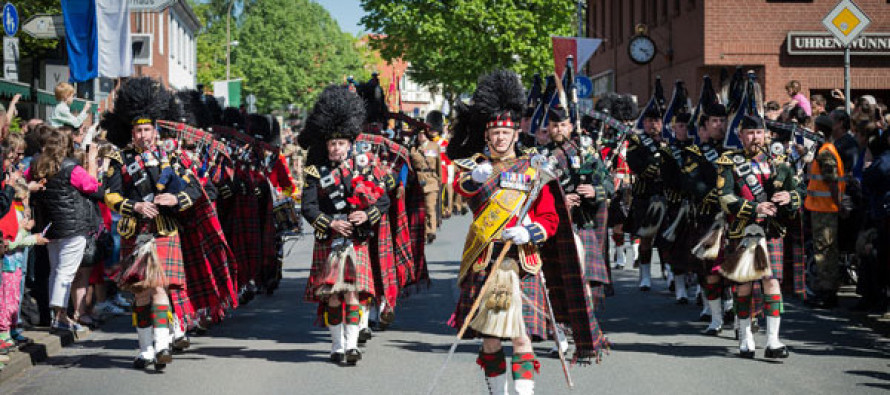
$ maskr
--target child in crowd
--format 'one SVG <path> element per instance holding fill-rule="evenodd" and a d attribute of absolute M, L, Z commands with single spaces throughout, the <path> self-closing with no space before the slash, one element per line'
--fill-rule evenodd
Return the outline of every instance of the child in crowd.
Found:
<path fill-rule="evenodd" d="M 74 129 L 78 129 L 82 126 L 84 121 L 89 114 L 91 103 L 87 102 L 83 110 L 79 115 L 75 116 L 71 113 L 70 106 L 75 97 L 75 88 L 70 84 L 66 82 L 61 82 L 55 88 L 55 97 L 58 103 L 53 110 L 50 119 L 50 125 L 54 127 L 68 126 Z"/>
<path fill-rule="evenodd" d="M 3 231 L 4 256 L 0 273 L 0 354 L 7 353 L 16 346 L 28 343 L 29 339 L 23 336 L 16 326 L 18 321 L 18 317 L 22 294 L 22 280 L 27 267 L 28 247 L 35 245 L 45 245 L 48 241 L 43 235 L 30 233 L 34 223 L 30 215 L 28 187 L 22 178 L 15 185 L 15 199 L 11 209 L 0 221 L 0 227 Z"/>

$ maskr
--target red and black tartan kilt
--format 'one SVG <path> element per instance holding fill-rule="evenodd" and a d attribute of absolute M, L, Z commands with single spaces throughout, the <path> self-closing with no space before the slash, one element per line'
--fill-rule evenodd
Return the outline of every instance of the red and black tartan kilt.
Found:
<path fill-rule="evenodd" d="M 332 240 L 321 240 L 315 239 L 311 267 L 303 300 L 312 303 L 319 303 L 323 301 L 318 294 L 319 289 L 325 285 L 334 285 L 332 281 L 327 281 L 324 277 L 329 257 L 332 251 Z M 368 241 L 354 241 L 353 246 L 356 258 L 354 278 L 345 278 L 346 282 L 354 284 L 359 291 L 359 298 L 363 300 L 375 295 Z"/>
<path fill-rule="evenodd" d="M 244 286 L 255 278 L 263 259 L 262 253 L 261 222 L 257 197 L 253 192 L 253 184 L 246 173 L 238 174 L 246 184 L 248 193 L 244 195 L 240 194 L 241 191 L 236 191 L 234 209 L 234 225 L 232 237 L 230 241 L 233 252 L 238 263 L 237 277 L 239 286 Z"/>
<path fill-rule="evenodd" d="M 425 230 L 426 212 L 422 190 L 415 180 L 407 192 L 407 207 L 409 227 L 409 236 L 411 240 L 413 260 L 414 276 L 414 284 L 419 285 L 423 284 L 430 285 L 430 279 L 425 257 Z"/>
<path fill-rule="evenodd" d="M 163 266 L 168 289 L 172 289 L 181 288 L 186 286 L 186 278 L 180 238 L 178 232 L 170 236 L 163 236 L 157 235 L 155 221 L 146 222 L 140 221 L 136 228 L 138 234 L 150 233 L 155 234 L 155 239 L 157 254 L 159 261 Z M 121 238 L 121 254 L 122 260 L 132 254 L 134 250 L 137 237 L 135 236 L 128 238 Z"/>
<path fill-rule="evenodd" d="M 546 302 L 544 289 L 537 276 L 528 273 L 520 269 L 521 289 L 524 295 L 522 313 L 528 336 L 534 341 L 547 340 L 548 318 L 546 314 Z M 459 299 L 449 324 L 454 328 L 459 329 L 463 324 L 488 275 L 488 269 L 468 273 L 460 285 L 461 291 Z M 479 333 L 468 327 L 465 338 L 481 337 Z M 496 259 L 498 252 L 494 251 L 492 255 L 492 260 Z M 518 259 L 515 254 L 507 254 L 508 258 L 513 255 L 513 259 Z"/>
<path fill-rule="evenodd" d="M 238 303 L 237 291 L 228 267 L 236 261 L 224 235 L 216 212 L 205 195 L 196 201 L 194 205 L 181 216 L 181 238 L 187 282 L 187 295 L 193 314 L 186 314 L 186 324 L 196 317 L 196 310 L 207 309 L 210 318 L 215 322 L 224 317 L 227 308 L 236 308 Z"/>
<path fill-rule="evenodd" d="M 282 274 L 282 269 L 279 263 L 277 247 L 277 232 L 274 225 L 274 215 L 273 210 L 274 206 L 273 197 L 273 193 L 268 182 L 258 173 L 255 179 L 256 185 L 263 189 L 263 195 L 258 201 L 258 209 L 261 222 L 261 249 L 262 263 L 257 274 L 257 281 L 259 285 L 269 286 L 280 281 Z"/>
<path fill-rule="evenodd" d="M 397 192 L 390 195 L 392 204 L 389 213 L 389 218 L 395 218 L 394 222 L 391 226 L 392 243 L 394 248 L 394 257 L 399 287 L 403 288 L 415 282 L 415 263 L 413 254 L 409 220 L 406 208 L 406 200 L 403 192 L 401 198 L 396 198 Z M 404 192 L 404 186 L 398 187 Z"/>
<path fill-rule="evenodd" d="M 368 250 L 371 258 L 370 263 L 373 275 L 374 292 L 378 297 L 382 296 L 387 302 L 387 309 L 391 309 L 396 306 L 400 288 L 399 284 L 393 243 L 391 238 L 389 216 L 384 213 L 378 223 L 375 237 L 370 240 Z"/>
<path fill-rule="evenodd" d="M 610 283 L 609 277 L 605 262 L 603 251 L 601 248 L 602 245 L 598 237 L 598 230 L 594 228 L 578 228 L 577 233 L 581 241 L 584 252 L 584 267 L 585 281 L 606 284 Z"/>

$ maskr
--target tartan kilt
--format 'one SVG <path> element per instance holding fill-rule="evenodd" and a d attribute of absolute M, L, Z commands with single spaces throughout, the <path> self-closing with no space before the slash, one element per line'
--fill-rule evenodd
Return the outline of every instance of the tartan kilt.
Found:
<path fill-rule="evenodd" d="M 597 240 L 599 241 L 601 254 L 605 257 L 608 233 L 608 226 L 609 208 L 606 200 L 598 206 L 595 219 L 596 221 L 596 232 Z"/>
<path fill-rule="evenodd" d="M 389 218 L 395 218 L 395 222 L 391 228 L 391 238 L 394 249 L 395 266 L 397 271 L 398 282 L 400 289 L 410 284 L 415 282 L 415 263 L 412 248 L 411 232 L 404 193 L 401 198 L 396 198 L 396 194 L 391 194 L 390 198 L 393 203 L 390 207 L 389 214 Z M 399 189 L 404 191 L 404 187 L 400 185 Z"/>
<path fill-rule="evenodd" d="M 425 231 L 426 211 L 423 194 L 419 185 L 415 180 L 407 191 L 406 197 L 409 228 L 409 235 L 412 248 L 413 266 L 414 271 L 413 276 L 415 285 L 430 284 L 430 279 L 425 257 Z"/>
<path fill-rule="evenodd" d="M 243 195 L 236 191 L 234 209 L 234 224 L 231 244 L 238 266 L 237 276 L 238 284 L 241 288 L 255 278 L 263 259 L 261 249 L 261 223 L 258 202 L 253 192 L 253 186 L 246 174 L 238 174 L 247 185 L 248 194 Z"/>
<path fill-rule="evenodd" d="M 585 281 L 606 284 L 610 284 L 609 276 L 606 266 L 603 252 L 597 229 L 578 228 L 577 233 L 581 241 L 584 252 L 584 273 Z"/>
<path fill-rule="evenodd" d="M 638 232 L 645 222 L 647 212 L 650 202 L 650 198 L 647 198 L 634 196 L 631 205 L 629 216 L 629 222 L 630 226 L 629 228 L 624 231 L 638 237 Z"/>
<path fill-rule="evenodd" d="M 334 284 L 330 281 L 326 281 L 324 277 L 328 259 L 333 250 L 331 246 L 333 240 L 320 240 L 316 239 L 314 244 L 311 267 L 303 300 L 310 303 L 324 302 L 318 293 L 322 286 Z M 364 299 L 374 296 L 374 287 L 368 241 L 352 241 L 356 259 L 354 277 L 345 281 L 352 284 L 359 290 L 359 298 Z"/>
<path fill-rule="evenodd" d="M 802 222 L 803 215 L 789 221 L 785 240 L 784 257 L 785 264 L 784 269 L 793 273 L 793 282 L 784 282 L 783 293 L 789 294 L 793 294 L 802 300 L 806 300 L 806 259 L 804 247 L 804 239 Z"/>
<path fill-rule="evenodd" d="M 389 214 L 383 214 L 379 221 L 373 237 L 369 240 L 370 265 L 372 269 L 373 277 L 374 295 L 381 296 L 386 300 L 388 310 L 396 307 L 398 294 L 400 289 L 396 265 L 396 260 L 390 230 Z"/>
<path fill-rule="evenodd" d="M 262 263 L 257 274 L 257 279 L 258 285 L 264 286 L 268 286 L 279 281 L 282 277 L 281 266 L 279 265 L 277 243 L 277 233 L 274 223 L 274 215 L 273 211 L 274 205 L 273 191 L 269 182 L 265 182 L 265 179 L 258 176 L 256 184 L 262 188 L 263 193 L 258 202 L 259 217 L 261 221 L 261 249 Z"/>
<path fill-rule="evenodd" d="M 137 234 L 154 233 L 158 259 L 163 266 L 163 271 L 165 275 L 168 289 L 172 289 L 181 288 L 186 286 L 186 276 L 184 268 L 184 263 L 179 232 L 176 233 L 171 236 L 161 236 L 156 234 L 156 227 L 153 221 L 149 222 L 141 221 L 137 226 Z M 136 236 L 128 238 L 121 238 L 121 259 L 132 254 L 136 246 Z"/>
<path fill-rule="evenodd" d="M 226 309 L 237 307 L 238 301 L 237 291 L 228 267 L 234 263 L 234 256 L 222 231 L 217 214 L 205 193 L 193 206 L 183 213 L 181 223 L 181 239 L 187 283 L 187 294 L 191 309 L 185 309 L 185 321 L 186 325 L 197 316 L 196 311 L 206 309 L 212 321 L 217 322 L 225 316 Z"/>
<path fill-rule="evenodd" d="M 522 313 L 526 330 L 531 340 L 538 341 L 547 340 L 548 317 L 543 313 L 547 311 L 543 287 L 536 276 L 520 270 L 520 277 L 521 281 L 520 288 L 524 295 Z M 457 305 L 449 322 L 453 328 L 458 329 L 463 325 L 488 275 L 488 269 L 480 271 L 468 273 L 460 285 L 461 290 Z M 483 337 L 469 326 L 463 338 L 470 338 Z"/>
<path fill-rule="evenodd" d="M 784 276 L 784 263 L 783 259 L 784 249 L 784 240 L 780 237 L 772 238 L 767 239 L 767 248 L 769 252 L 770 264 L 772 272 L 771 279 L 775 279 L 782 283 Z"/>

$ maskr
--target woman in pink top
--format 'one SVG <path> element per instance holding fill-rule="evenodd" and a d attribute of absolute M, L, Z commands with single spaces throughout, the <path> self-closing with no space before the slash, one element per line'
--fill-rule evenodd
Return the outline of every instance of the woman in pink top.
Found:
<path fill-rule="evenodd" d="M 82 297 L 85 293 L 85 284 L 75 286 L 75 276 L 81 263 L 87 242 L 87 235 L 96 230 L 96 222 L 93 213 L 95 203 L 90 200 L 90 196 L 99 193 L 99 185 L 95 175 L 94 161 L 86 160 L 89 171 L 80 166 L 72 157 L 73 151 L 70 139 L 65 133 L 54 131 L 46 137 L 40 156 L 34 160 L 26 177 L 40 186 L 33 193 L 31 198 L 38 231 L 43 229 L 46 238 L 50 240 L 47 246 L 51 266 L 50 285 L 50 305 L 54 310 L 52 329 L 63 331 L 79 331 L 83 329 L 76 321 L 67 315 L 67 306 L 73 287 L 75 292 L 75 311 L 81 312 Z"/>

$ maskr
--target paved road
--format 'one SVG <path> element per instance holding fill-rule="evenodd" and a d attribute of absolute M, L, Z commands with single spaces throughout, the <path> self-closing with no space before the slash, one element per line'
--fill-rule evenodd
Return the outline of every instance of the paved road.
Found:
<path fill-rule="evenodd" d="M 470 219 L 458 217 L 446 222 L 437 241 L 428 251 L 433 286 L 402 301 L 394 327 L 377 335 L 368 345 L 364 359 L 357 367 L 347 368 L 327 364 L 329 345 L 326 329 L 312 327 L 315 308 L 300 301 L 308 272 L 311 242 L 305 239 L 291 245 L 282 287 L 274 296 L 257 298 L 211 332 L 210 336 L 193 339 L 193 346 L 161 374 L 130 369 L 136 346 L 135 334 L 124 319 L 118 319 L 48 362 L 2 384 L 1 394 L 138 394 L 155 391 L 189 394 L 345 394 L 425 394 L 427 385 L 444 360 L 454 332 L 445 325 L 456 297 L 454 282 L 458 257 Z M 636 270 L 616 271 L 617 295 L 609 299 L 601 320 L 615 346 L 601 365 L 572 368 L 577 393 L 663 393 L 706 394 L 719 384 L 722 393 L 797 394 L 886 393 L 890 388 L 890 343 L 885 339 L 829 313 L 817 313 L 794 303 L 787 307 L 782 333 L 794 355 L 783 363 L 760 359 L 743 360 L 736 357 L 736 343 L 729 333 L 719 339 L 697 335 L 707 325 L 689 321 L 699 314 L 696 305 L 676 306 L 663 281 L 657 280 L 651 293 L 641 294 L 635 287 Z M 481 372 L 474 362 L 479 342 L 464 341 L 439 384 L 437 394 L 481 393 Z M 537 387 L 542 394 L 567 393 L 558 360 L 544 359 Z M 766 341 L 762 332 L 756 336 L 759 347 Z M 540 344 L 539 355 L 552 345 Z"/>

